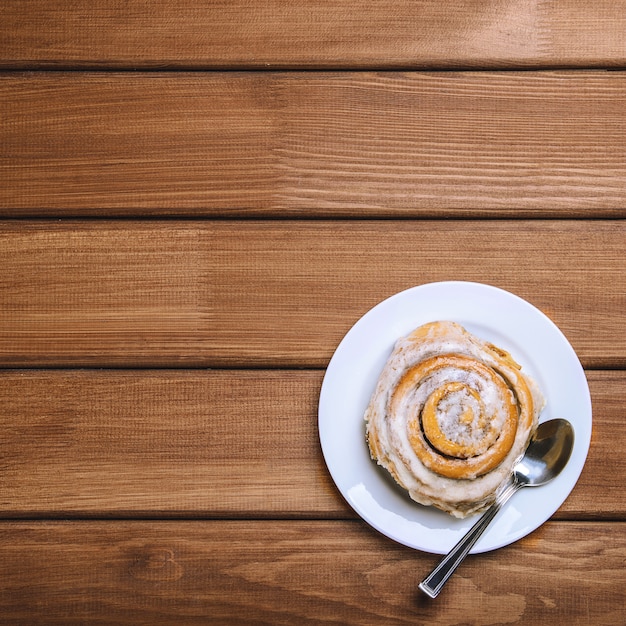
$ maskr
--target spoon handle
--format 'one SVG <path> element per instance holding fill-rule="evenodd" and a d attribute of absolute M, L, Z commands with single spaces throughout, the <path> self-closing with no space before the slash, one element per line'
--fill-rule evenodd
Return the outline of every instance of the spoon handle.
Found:
<path fill-rule="evenodd" d="M 523 485 L 514 481 L 501 492 L 492 506 L 488 509 L 484 513 L 465 535 L 439 563 L 427 577 L 419 584 L 419 588 L 427 595 L 432 598 L 436 598 L 445 584 L 465 558 L 471 549 L 489 525 L 495 516 L 512 495 Z"/>

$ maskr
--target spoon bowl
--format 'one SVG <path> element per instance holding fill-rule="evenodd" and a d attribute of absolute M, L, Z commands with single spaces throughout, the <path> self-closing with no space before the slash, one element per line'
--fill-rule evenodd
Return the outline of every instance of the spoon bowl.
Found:
<path fill-rule="evenodd" d="M 494 503 L 479 519 L 466 534 L 419 585 L 420 589 L 431 598 L 436 598 L 445 584 L 502 507 L 514 493 L 523 487 L 537 487 L 545 484 L 560 474 L 569 461 L 574 445 L 574 433 L 572 425 L 566 419 L 558 418 L 543 423 L 539 425 L 524 455 L 514 466 L 510 481 L 497 495 Z"/>
<path fill-rule="evenodd" d="M 514 468 L 514 476 L 526 486 L 540 486 L 548 482 L 561 473 L 570 458 L 574 443 L 574 432 L 570 423 L 566 420 L 559 418 L 540 424 L 526 452 Z"/>

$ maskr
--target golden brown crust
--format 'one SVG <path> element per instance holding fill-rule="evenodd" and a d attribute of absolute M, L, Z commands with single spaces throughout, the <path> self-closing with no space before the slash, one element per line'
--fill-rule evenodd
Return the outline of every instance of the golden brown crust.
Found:
<path fill-rule="evenodd" d="M 429 396 L 421 412 L 412 416 L 408 423 L 411 446 L 422 463 L 437 474 L 451 478 L 471 479 L 489 472 L 502 462 L 512 447 L 517 429 L 518 413 L 516 404 L 512 402 L 507 403 L 504 423 L 500 429 L 491 421 L 477 391 L 457 381 L 447 382 L 443 383 Z M 449 395 L 448 391 L 464 391 L 481 405 L 482 410 L 480 416 L 471 416 L 477 427 L 472 432 L 479 431 L 482 437 L 467 444 L 449 439 L 443 432 L 436 418 L 438 404 Z M 454 369 L 478 372 L 492 383 L 506 397 L 509 389 L 504 380 L 492 370 L 476 360 L 458 355 L 446 355 L 432 358 L 422 362 L 407 372 L 393 394 L 389 410 L 394 411 L 397 404 L 397 396 L 407 392 L 407 387 L 415 387 L 426 377 L 446 367 Z M 480 427 L 484 422 L 485 428 Z"/>

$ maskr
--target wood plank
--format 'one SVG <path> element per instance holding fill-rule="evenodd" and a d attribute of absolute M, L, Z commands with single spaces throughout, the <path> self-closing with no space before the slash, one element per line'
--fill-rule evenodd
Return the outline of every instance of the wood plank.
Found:
<path fill-rule="evenodd" d="M 420 594 L 416 585 L 435 563 L 436 557 L 401 547 L 357 522 L 114 522 L 2 523 L 0 608 L 5 624 L 27 623 L 66 624 L 87 623 L 148 624 L 175 622 L 185 624 L 278 624 L 308 623 L 381 624 L 464 624 L 469 614 L 476 626 L 494 624 L 585 624 L 622 625 L 625 609 L 623 589 L 626 582 L 626 535 L 623 523 L 547 523 L 522 541 L 494 552 L 469 558 L 434 603 Z"/>
<path fill-rule="evenodd" d="M 0 373 L 0 421 L 4 440 L 0 478 L 0 517 L 127 516 L 158 517 L 356 517 L 334 486 L 322 458 L 317 429 L 317 407 L 322 371 L 7 371 Z M 626 372 L 588 371 L 594 409 L 594 430 L 589 457 L 577 486 L 558 512 L 559 519 L 626 519 L 626 461 L 619 451 L 626 448 L 626 433 L 622 427 L 626 390 Z"/>
<path fill-rule="evenodd" d="M 438 73 L 210 73 L 173 74 L 57 73 L 2 74 L 0 84 L 3 115 L 0 121 L 1 162 L 0 212 L 5 216 L 90 215 L 332 216 L 337 217 L 412 216 L 623 217 L 626 201 L 626 74 L 601 72 Z"/>
<path fill-rule="evenodd" d="M 22 366 L 297 367 L 325 367 L 344 334 L 371 307 L 392 294 L 415 285 L 442 280 L 469 280 L 497 285 L 527 299 L 554 320 L 571 342 L 586 368 L 622 368 L 626 366 L 626 337 L 622 331 L 626 292 L 624 253 L 626 246 L 626 221 L 292 221 L 22 221 L 0 223 L 0 366 Z"/>
<path fill-rule="evenodd" d="M 347 510 L 328 477 L 318 442 L 316 412 L 321 372 L 160 371 L 84 372 L 0 372 L 0 415 L 6 439 L 0 481 L 1 515 L 44 516 L 82 515 L 203 516 L 263 516 L 334 515 Z"/>
<path fill-rule="evenodd" d="M 59 0 L 4 0 L 0 7 L 0 68 L 59 67 L 167 67 L 171 68 L 364 67 L 536 67 L 623 66 L 626 61 L 626 15 L 623 2 L 605 0 L 589 3 L 567 0 L 558 2 L 489 0 L 478 4 L 469 0 L 456 1 L 453 10 L 436 0 L 352 1 L 348 2 L 269 0 L 257 4 L 239 0 L 176 0 L 164 1 L 135 0 L 131 5 L 114 0 L 63 2 Z"/>

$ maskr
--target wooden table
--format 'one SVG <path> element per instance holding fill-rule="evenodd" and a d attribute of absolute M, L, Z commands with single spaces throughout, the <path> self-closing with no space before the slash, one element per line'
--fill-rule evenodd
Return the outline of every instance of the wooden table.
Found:
<path fill-rule="evenodd" d="M 0 535 L 0 612 L 3 624 L 165 623 L 268 624 L 624 624 L 626 572 L 626 332 L 626 74 L 626 2 L 554 2 L 325 1 L 75 0 L 4 0 L 0 6 L 0 366 Z M 344 333 L 374 304 L 407 287 L 448 279 L 489 283 L 519 294 L 551 317 L 569 338 L 587 373 L 594 406 L 593 436 L 588 460 L 578 485 L 554 517 L 519 543 L 469 559 L 435 602 L 420 596 L 416 585 L 439 558 L 397 544 L 373 530 L 344 502 L 325 468 L 318 440 L 317 406 L 324 369 Z"/>

